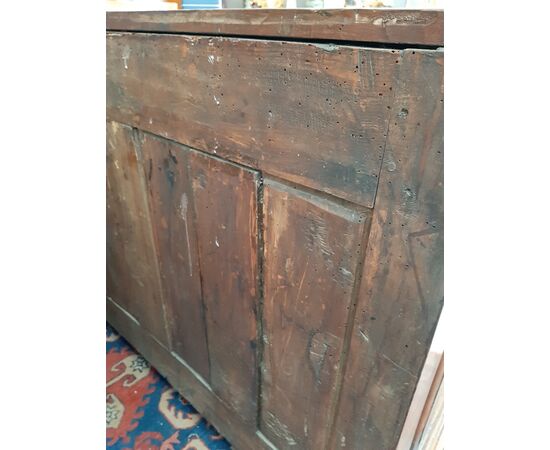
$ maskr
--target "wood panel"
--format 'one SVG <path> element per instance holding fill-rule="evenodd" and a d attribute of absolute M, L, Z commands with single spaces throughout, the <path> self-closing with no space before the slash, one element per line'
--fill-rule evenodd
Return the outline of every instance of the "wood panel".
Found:
<path fill-rule="evenodd" d="M 443 11 L 435 10 L 360 9 L 330 10 L 284 10 L 244 10 L 194 11 L 179 11 L 168 14 L 160 12 L 135 12 L 129 13 L 115 12 L 107 13 L 107 29 L 116 30 L 206 34 L 213 35 L 237 35 L 241 36 L 286 38 L 327 39 L 333 41 L 349 41 L 443 46 Z"/>
<path fill-rule="evenodd" d="M 163 288 L 163 293 L 167 314 L 167 323 L 171 339 L 172 349 L 205 379 L 209 381 L 209 357 L 202 299 L 196 225 L 193 207 L 193 195 L 187 167 L 189 150 L 172 142 L 147 134 L 141 134 L 141 148 L 147 189 Z"/>
<path fill-rule="evenodd" d="M 140 167 L 140 155 L 135 145 L 140 145 L 138 135 L 132 132 L 131 128 L 121 126 L 113 122 L 108 122 L 107 127 L 107 295 L 123 307 L 138 320 L 141 325 L 160 341 L 166 344 L 168 339 L 164 323 L 164 314 L 161 293 L 159 273 L 156 261 L 152 231 L 150 225 L 149 214 Z"/>
<path fill-rule="evenodd" d="M 196 148 L 368 207 L 373 205 L 382 159 L 393 92 L 392 81 L 400 61 L 398 50 L 370 49 L 335 45 L 152 34 L 109 33 L 107 37 L 107 113 L 110 118 L 177 141 Z"/>
<path fill-rule="evenodd" d="M 257 398 L 257 374 L 256 357 L 257 339 L 256 316 L 258 297 L 258 234 L 257 205 L 258 173 L 196 152 L 190 152 L 189 160 L 194 202 L 198 224 L 198 240 L 210 359 L 210 379 L 213 390 L 255 430 Z"/>
<path fill-rule="evenodd" d="M 443 303 L 443 51 L 406 50 L 395 87 L 396 92 L 393 113 L 376 202 L 349 356 L 331 448 L 362 448 L 380 450 L 395 448 Z"/>
<path fill-rule="evenodd" d="M 353 306 L 354 287 L 362 254 L 365 223 L 369 216 L 366 210 L 358 209 L 267 179 L 264 190 L 265 223 L 264 306 L 264 369 L 262 373 L 262 411 L 261 430 L 279 448 L 321 449 L 326 447 L 337 389 L 347 321 Z"/>

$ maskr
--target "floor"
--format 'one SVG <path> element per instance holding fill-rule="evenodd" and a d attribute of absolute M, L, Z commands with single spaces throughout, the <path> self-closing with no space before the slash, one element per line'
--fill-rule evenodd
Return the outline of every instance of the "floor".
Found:
<path fill-rule="evenodd" d="M 107 325 L 106 349 L 107 353 L 106 418 L 107 449 L 118 450 L 186 450 L 231 449 L 230 445 L 185 399 L 175 392 L 168 382 L 111 327 Z"/>

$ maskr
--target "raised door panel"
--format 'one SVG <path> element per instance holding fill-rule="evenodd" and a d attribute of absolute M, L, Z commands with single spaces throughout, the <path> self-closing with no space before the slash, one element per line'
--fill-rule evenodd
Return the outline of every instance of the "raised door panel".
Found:
<path fill-rule="evenodd" d="M 205 379 L 209 381 L 209 357 L 201 287 L 196 222 L 193 207 L 193 193 L 188 171 L 189 150 L 182 146 L 158 137 L 145 133 L 141 133 L 140 143 L 153 229 L 155 237 L 166 311 L 167 325 L 171 340 L 171 349 Z"/>
<path fill-rule="evenodd" d="M 136 149 L 137 134 L 131 129 L 114 122 L 108 122 L 107 127 L 107 295 L 128 312 L 148 331 L 166 346 L 168 341 L 164 320 L 164 312 L 159 275 L 145 189 L 141 172 L 140 154 Z"/>
<path fill-rule="evenodd" d="M 224 401 L 254 430 L 257 416 L 257 327 L 256 320 L 259 290 L 258 265 L 258 198 L 259 176 L 257 172 L 193 151 L 189 154 L 190 174 L 192 182 L 193 200 L 197 221 L 197 233 L 210 362 L 210 378 L 212 389 Z"/>
<path fill-rule="evenodd" d="M 354 295 L 362 258 L 364 237 L 370 216 L 368 211 L 309 193 L 273 180 L 266 180 L 264 190 L 265 240 L 263 330 L 264 337 L 262 382 L 261 431 L 279 448 L 323 449 L 327 442 L 337 394 L 347 327 L 354 307 Z"/>

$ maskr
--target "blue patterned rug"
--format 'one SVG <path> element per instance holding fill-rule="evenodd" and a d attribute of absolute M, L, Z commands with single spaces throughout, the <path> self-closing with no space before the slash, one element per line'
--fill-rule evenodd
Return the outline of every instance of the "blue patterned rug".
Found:
<path fill-rule="evenodd" d="M 120 450 L 186 450 L 231 449 L 230 444 L 182 397 L 171 387 L 169 383 L 111 327 L 107 324 L 107 354 L 106 421 L 107 449 Z"/>

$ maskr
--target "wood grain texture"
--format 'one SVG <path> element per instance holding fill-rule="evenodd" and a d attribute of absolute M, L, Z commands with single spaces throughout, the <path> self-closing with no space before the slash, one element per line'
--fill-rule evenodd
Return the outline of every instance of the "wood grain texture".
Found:
<path fill-rule="evenodd" d="M 189 150 L 172 142 L 147 134 L 141 133 L 141 147 L 143 167 L 151 214 L 151 220 L 155 237 L 166 311 L 167 326 L 171 337 L 172 349 L 205 379 L 209 381 L 209 361 L 205 321 L 202 300 L 196 224 L 193 207 L 193 194 L 188 172 L 188 158 Z"/>
<path fill-rule="evenodd" d="M 284 38 L 302 38 L 310 40 L 323 39 L 339 41 L 375 42 L 389 44 L 411 44 L 443 46 L 443 10 L 356 9 L 324 10 L 252 10 L 188 11 L 166 12 L 107 12 L 107 30 L 114 30 L 183 33 Z"/>
<path fill-rule="evenodd" d="M 257 411 L 257 386 L 256 345 L 257 339 L 256 316 L 258 297 L 258 238 L 257 203 L 258 173 L 196 152 L 190 152 L 189 157 L 190 171 L 195 209 L 198 223 L 198 239 L 204 303 L 205 307 L 210 359 L 210 379 L 213 390 L 225 401 L 255 430 Z"/>
<path fill-rule="evenodd" d="M 390 128 L 368 246 L 354 329 L 331 448 L 363 448 L 377 450 L 391 449 L 395 447 L 442 308 L 443 296 L 443 51 L 406 50 L 395 87 L 394 115 Z"/>
<path fill-rule="evenodd" d="M 311 11 L 225 11 L 167 16 L 155 13 L 108 15 L 109 28 L 126 31 L 107 33 L 107 112 L 109 120 L 108 130 L 108 319 L 239 449 L 278 448 L 395 450 L 443 303 L 443 50 L 418 49 L 402 50 L 351 46 L 349 41 L 396 42 L 436 26 L 442 15 L 411 11 L 346 11 Z M 316 39 L 314 43 L 176 34 L 211 32 L 218 35 L 263 36 Z M 340 44 L 324 43 L 334 38 L 337 21 L 342 26 Z M 289 12 L 298 17 L 288 22 Z"/>
<path fill-rule="evenodd" d="M 333 402 L 336 397 L 339 370 L 348 320 L 352 308 L 355 281 L 361 259 L 365 224 L 370 217 L 367 210 L 342 205 L 331 200 L 296 189 L 266 178 L 264 190 L 265 223 L 264 304 L 264 369 L 262 373 L 262 417 L 260 429 L 278 448 L 322 449 L 326 447 L 333 411 Z"/>
<path fill-rule="evenodd" d="M 109 33 L 107 37 L 107 113 L 110 118 L 177 141 L 195 148 L 368 207 L 373 205 L 381 166 L 393 92 L 392 82 L 400 60 L 398 51 L 330 45 L 150 34 Z"/>
<path fill-rule="evenodd" d="M 146 195 L 141 172 L 139 150 L 135 147 L 140 145 L 138 136 L 132 132 L 131 128 L 123 127 L 113 122 L 107 122 L 107 295 L 123 307 L 138 320 L 141 325 L 160 341 L 167 345 L 168 339 L 165 326 L 159 274 L 150 222 Z"/>
<path fill-rule="evenodd" d="M 207 386 L 200 382 L 194 371 L 173 353 L 155 339 L 129 316 L 127 312 L 112 301 L 107 300 L 107 318 L 109 323 L 135 348 L 149 361 L 153 363 L 156 370 L 162 375 L 167 378 L 171 385 L 182 395 L 205 417 L 213 424 L 216 428 L 231 444 L 233 449 L 254 450 L 273 449 L 260 435 L 250 431 L 250 427 L 223 401 Z"/>

